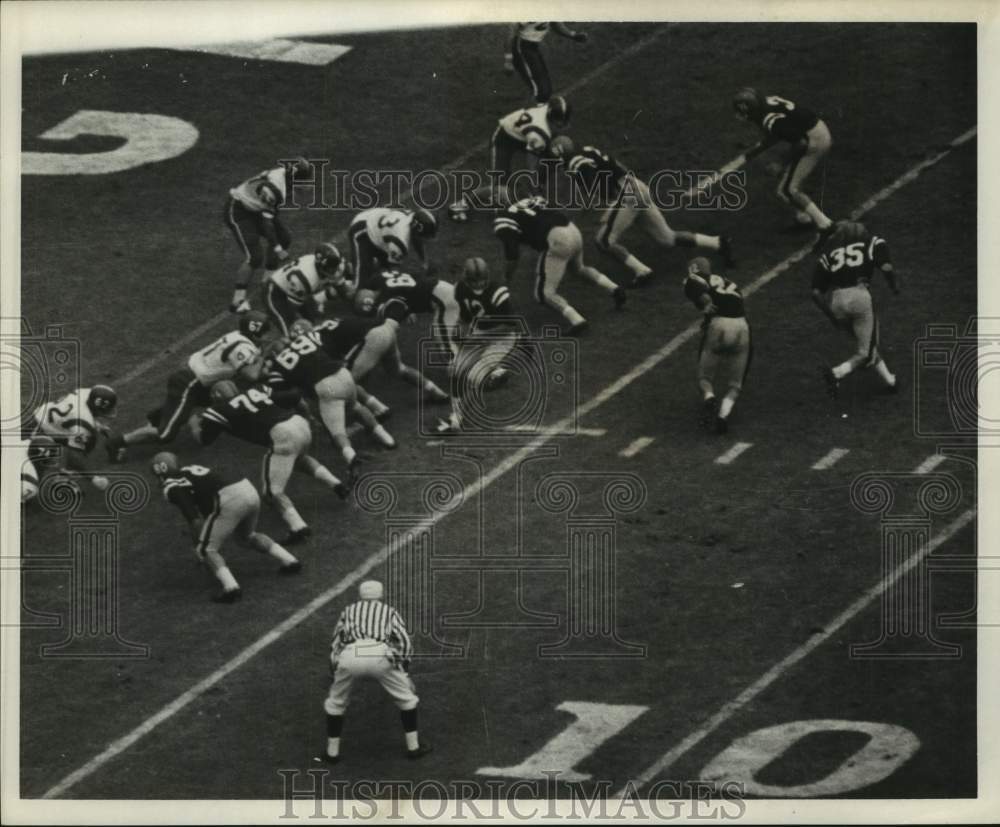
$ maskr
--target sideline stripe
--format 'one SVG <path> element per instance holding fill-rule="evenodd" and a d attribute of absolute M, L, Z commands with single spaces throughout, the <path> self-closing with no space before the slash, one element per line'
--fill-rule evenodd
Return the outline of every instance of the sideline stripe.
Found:
<path fill-rule="evenodd" d="M 350 46 L 276 38 L 263 41 L 246 41 L 200 46 L 183 47 L 178 50 L 200 52 L 236 58 L 294 63 L 316 66 L 328 65 L 350 51 Z"/>
<path fill-rule="evenodd" d="M 747 450 L 752 447 L 753 443 L 741 442 L 737 442 L 728 450 L 714 460 L 715 464 L 726 465 L 730 464 L 743 453 Z"/>
<path fill-rule="evenodd" d="M 918 474 L 925 474 L 930 472 L 936 468 L 948 459 L 946 455 L 935 453 L 926 458 L 917 468 L 915 468 L 913 473 Z"/>
<path fill-rule="evenodd" d="M 850 452 L 849 449 L 839 448 L 833 448 L 823 457 L 816 462 L 811 467 L 812 470 L 826 470 L 830 468 Z"/>
<path fill-rule="evenodd" d="M 174 354 L 181 348 L 227 321 L 235 324 L 237 317 L 225 309 L 204 322 L 195 329 L 168 345 L 165 349 L 141 362 L 122 376 L 111 381 L 117 390 L 129 384 L 159 365 Z M 567 95 L 586 85 L 613 68 L 626 61 L 656 41 L 676 24 L 667 24 L 655 30 L 629 47 L 612 59 L 596 67 L 569 86 L 561 94 Z M 491 142 L 487 140 L 477 144 L 441 168 L 442 171 L 458 168 L 477 154 L 486 150 Z M 345 227 L 335 238 L 339 243 L 346 243 L 348 228 Z M 709 183 L 704 181 L 701 186 L 690 189 L 686 197 L 691 197 L 694 193 Z M 401 202 L 412 195 L 412 190 L 405 190 L 400 197 Z M 743 155 L 723 167 L 724 170 L 738 161 L 742 162 Z"/>
<path fill-rule="evenodd" d="M 964 512 L 938 534 L 919 552 L 914 554 L 879 581 L 823 627 L 823 631 L 814 635 L 771 668 L 735 698 L 725 704 L 708 720 L 645 770 L 628 786 L 619 791 L 615 797 L 621 797 L 628 791 L 636 790 L 662 773 L 669 771 L 675 761 L 705 739 L 763 692 L 787 671 L 805 658 L 864 610 L 926 557 L 975 519 L 977 509 L 971 508 Z"/>
<path fill-rule="evenodd" d="M 627 458 L 632 458 L 638 454 L 655 441 L 655 438 L 644 436 L 636 439 L 618 453 L 620 457 Z"/>
<path fill-rule="evenodd" d="M 322 593 L 215 671 L 179 696 L 130 732 L 110 744 L 107 748 L 59 781 L 44 794 L 42 798 L 56 798 L 96 771 L 195 700 L 270 645 L 357 583 L 391 555 L 387 545 L 372 555 L 341 580 Z M 578 420 L 600 407 L 661 363 L 700 333 L 701 321 L 695 322 L 599 392 L 554 426 L 557 430 L 572 427 Z M 906 182 L 914 180 L 920 172 L 937 163 L 977 133 L 974 127 L 951 143 L 948 148 L 923 161 L 877 193 L 850 215 L 856 219 L 897 191 Z M 463 491 L 461 497 L 473 498 L 555 437 L 543 434 L 509 456 Z M 807 244 L 753 281 L 743 292 L 747 297 L 760 289 L 810 253 L 811 244 Z M 446 516 L 454 502 L 455 498 L 414 528 L 415 533 L 429 529 Z"/>

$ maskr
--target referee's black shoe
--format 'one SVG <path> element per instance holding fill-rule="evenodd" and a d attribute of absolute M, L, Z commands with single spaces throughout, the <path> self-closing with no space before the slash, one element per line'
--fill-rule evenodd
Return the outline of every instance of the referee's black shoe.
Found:
<path fill-rule="evenodd" d="M 411 760 L 417 760 L 432 752 L 433 747 L 426 743 L 421 743 L 415 750 L 406 750 L 406 757 Z"/>

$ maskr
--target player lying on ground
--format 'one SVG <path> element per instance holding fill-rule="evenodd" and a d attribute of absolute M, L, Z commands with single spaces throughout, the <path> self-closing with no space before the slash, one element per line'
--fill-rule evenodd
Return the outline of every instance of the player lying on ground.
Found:
<path fill-rule="evenodd" d="M 876 267 L 884 275 L 893 293 L 898 294 L 897 277 L 892 264 L 888 244 L 884 239 L 871 233 L 860 222 L 838 221 L 829 236 L 823 243 L 813 276 L 812 293 L 813 301 L 836 328 L 850 332 L 855 340 L 855 352 L 845 361 L 833 367 L 823 366 L 822 371 L 830 396 L 836 396 L 840 381 L 861 367 L 873 368 L 892 393 L 898 391 L 898 381 L 879 354 L 879 321 L 869 286 Z"/>
<path fill-rule="evenodd" d="M 500 211 L 494 221 L 494 232 L 503 245 L 505 260 L 505 280 L 508 285 L 517 270 L 520 254 L 520 245 L 524 244 L 538 251 L 534 292 L 537 301 L 558 311 L 570 324 L 568 335 L 578 335 L 588 327 L 588 321 L 557 292 L 567 269 L 592 282 L 612 296 L 617 310 L 626 302 L 626 292 L 597 269 L 586 265 L 583 258 L 583 242 L 579 228 L 563 213 L 550 207 L 542 196 L 533 196 L 521 200 Z"/>
<path fill-rule="evenodd" d="M 561 22 L 518 22 L 512 24 L 506 44 L 506 51 L 504 55 L 504 69 L 508 74 L 516 71 L 529 86 L 536 103 L 545 104 L 552 95 L 552 85 L 541 48 L 541 44 L 550 29 L 563 37 L 582 44 L 588 40 L 587 33 L 573 30 Z"/>
<path fill-rule="evenodd" d="M 256 531 L 260 505 L 259 494 L 246 478 L 235 481 L 223 477 L 205 466 L 192 464 L 181 466 L 177 456 L 168 452 L 162 452 L 153 457 L 151 469 L 161 485 L 165 500 L 179 508 L 190 527 L 198 561 L 208 566 L 221 585 L 223 590 L 211 598 L 215 602 L 230 603 L 239 600 L 242 595 L 240 587 L 220 552 L 222 545 L 232 535 L 243 545 L 269 555 L 280 563 L 279 573 L 290 574 L 300 571 L 301 563 L 290 553 L 265 534 Z"/>
<path fill-rule="evenodd" d="M 596 239 L 597 247 L 607 253 L 629 268 L 634 278 L 632 286 L 639 286 L 648 282 L 653 270 L 628 250 L 619 240 L 634 223 L 649 237 L 664 247 L 696 247 L 720 252 L 728 267 L 734 266 L 731 241 L 729 237 L 673 230 L 653 202 L 648 185 L 613 157 L 589 145 L 577 151 L 569 136 L 560 135 L 552 141 L 551 154 L 563 163 L 568 173 L 577 179 L 587 193 L 602 193 L 602 202 L 608 206 L 603 213 Z"/>
<path fill-rule="evenodd" d="M 340 761 L 340 741 L 345 714 L 356 679 L 369 678 L 379 682 L 400 710 L 405 739 L 406 757 L 416 760 L 432 751 L 431 746 L 420 741 L 417 724 L 419 699 L 407 670 L 414 650 L 403 619 L 395 609 L 382 602 L 384 590 L 381 581 L 368 580 L 359 585 L 359 600 L 345 607 L 338 620 L 331 645 L 330 662 L 333 681 L 323 705 L 326 717 L 327 744 L 322 757 L 328 764 Z"/>
<path fill-rule="evenodd" d="M 313 167 L 303 158 L 298 158 L 289 164 L 265 170 L 230 190 L 225 206 L 224 219 L 240 248 L 243 259 L 237 271 L 236 280 L 230 311 L 242 313 L 251 309 L 246 297 L 247 289 L 255 273 L 262 272 L 263 268 L 274 269 L 287 258 L 291 240 L 290 234 L 278 217 L 279 210 L 285 203 L 292 181 L 306 178 L 313 174 Z M 266 246 L 266 255 L 261 247 Z"/>
<path fill-rule="evenodd" d="M 374 289 L 373 282 L 379 270 L 386 267 L 392 267 L 404 261 L 412 249 L 416 256 L 423 274 L 430 275 L 432 267 L 426 255 L 425 241 L 435 239 L 437 232 L 437 221 L 434 215 L 425 209 L 407 210 L 384 208 L 376 208 L 360 212 L 351 223 L 348 232 L 352 247 L 354 275 L 351 290 Z"/>
<path fill-rule="evenodd" d="M 210 390 L 214 382 L 239 377 L 255 382 L 259 377 L 262 367 L 262 356 L 258 344 L 271 326 L 268 317 L 259 311 L 249 311 L 240 318 L 238 330 L 227 333 L 211 344 L 191 355 L 186 365 L 168 375 L 166 401 L 147 415 L 148 424 L 126 433 L 112 436 L 106 441 L 110 462 L 124 462 L 128 446 L 153 442 L 168 443 L 173 441 L 181 428 L 196 410 L 206 407 L 211 403 Z"/>
<path fill-rule="evenodd" d="M 316 323 L 325 308 L 326 300 L 336 293 L 348 298 L 348 285 L 344 276 L 344 263 L 337 247 L 331 241 L 318 245 L 313 254 L 301 256 L 288 262 L 268 275 L 265 290 L 265 306 L 270 317 L 283 338 L 291 338 L 291 327 L 299 318 Z"/>
<path fill-rule="evenodd" d="M 702 256 L 690 261 L 684 285 L 685 294 L 703 314 L 702 336 L 699 347 L 698 383 L 703 395 L 702 410 L 702 425 L 709 428 L 714 421 L 716 433 L 726 433 L 731 413 L 747 376 L 752 356 L 752 343 L 750 326 L 745 315 L 743 298 L 736 284 L 721 276 L 712 273 L 709 261 Z M 715 384 L 726 386 L 726 392 L 720 403 L 716 398 Z"/>
<path fill-rule="evenodd" d="M 763 135 L 762 140 L 743 155 L 748 162 L 780 141 L 790 144 L 790 151 L 776 191 L 779 198 L 795 210 L 795 222 L 784 231 L 806 231 L 814 227 L 822 232 L 832 226 L 832 221 L 802 189 L 807 179 L 827 154 L 832 146 L 832 139 L 827 125 L 811 110 L 796 106 L 792 101 L 776 96 L 761 96 L 754 88 L 746 87 L 737 92 L 733 100 L 733 106 L 738 118 L 755 124 Z"/>
<path fill-rule="evenodd" d="M 215 384 L 211 390 L 212 404 L 198 416 L 193 417 L 190 424 L 192 433 L 201 445 L 212 444 L 221 433 L 228 431 L 238 438 L 267 448 L 262 464 L 261 480 L 264 497 L 277 511 L 290 530 L 283 545 L 296 544 L 306 539 L 311 532 L 286 491 L 293 470 L 312 476 L 331 489 L 343 500 L 349 495 L 347 487 L 323 465 L 307 453 L 312 441 L 312 434 L 309 422 L 304 416 L 273 402 L 271 388 L 258 383 L 242 391 L 233 381 L 224 380 Z"/>

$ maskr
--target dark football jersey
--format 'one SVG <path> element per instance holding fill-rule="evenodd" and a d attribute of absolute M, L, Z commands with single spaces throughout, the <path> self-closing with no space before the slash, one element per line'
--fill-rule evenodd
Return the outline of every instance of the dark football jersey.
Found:
<path fill-rule="evenodd" d="M 513 312 L 511 306 L 509 288 L 490 280 L 482 291 L 476 292 L 466 282 L 461 282 L 456 286 L 455 295 L 460 308 L 462 321 L 468 324 L 475 323 L 478 329 L 487 329 L 497 324 L 490 320 L 499 317 L 510 317 Z"/>
<path fill-rule="evenodd" d="M 215 403 L 202 412 L 202 443 L 209 444 L 223 431 L 227 431 L 240 438 L 253 443 L 267 446 L 271 444 L 270 432 L 274 426 L 292 417 L 295 413 L 275 404 L 272 399 L 272 389 L 266 386 L 258 385 L 226 401 Z"/>
<path fill-rule="evenodd" d="M 840 243 L 828 243 L 819 258 L 813 276 L 813 288 L 825 292 L 831 289 L 854 286 L 862 282 L 870 282 L 874 268 L 891 262 L 888 244 L 885 239 L 871 234 L 868 238 L 844 244 Z"/>
<path fill-rule="evenodd" d="M 700 309 L 698 301 L 702 295 L 708 295 L 716 309 L 716 315 L 725 317 L 738 318 L 745 316 L 743 297 L 737 285 L 733 282 L 721 276 L 715 274 L 705 277 L 699 275 L 689 274 L 684 284 L 685 295 Z"/>
<path fill-rule="evenodd" d="M 362 344 L 367 334 L 377 323 L 370 320 L 355 318 L 328 319 L 316 325 L 310 335 L 317 338 L 324 352 L 334 360 L 347 361 Z"/>
<path fill-rule="evenodd" d="M 549 207 L 545 199 L 539 196 L 533 196 L 518 201 L 499 213 L 494 221 L 494 232 L 503 243 L 508 260 L 516 258 L 518 244 L 523 243 L 539 251 L 547 250 L 549 232 L 555 227 L 568 226 L 571 222 L 565 214 Z"/>
<path fill-rule="evenodd" d="M 189 465 L 181 468 L 175 473 L 165 477 L 161 482 L 164 498 L 169 502 L 179 507 L 188 516 L 192 503 L 202 517 L 207 517 L 215 510 L 219 491 L 232 483 L 207 467 L 196 465 Z"/>
<path fill-rule="evenodd" d="M 777 96 L 767 96 L 764 100 L 764 105 L 758 116 L 758 124 L 764 132 L 768 133 L 777 139 L 793 143 L 803 139 L 808 131 L 816 125 L 819 119 L 815 112 L 797 105 L 791 101 Z"/>
<path fill-rule="evenodd" d="M 276 393 L 287 391 L 289 386 L 296 387 L 311 395 L 316 384 L 325 378 L 334 374 L 343 366 L 343 362 L 330 356 L 323 347 L 319 336 L 312 332 L 293 338 L 285 348 L 272 356 L 265 362 L 264 371 L 266 382 Z"/>
<path fill-rule="evenodd" d="M 618 192 L 620 188 L 619 181 L 629 173 L 628 169 L 613 157 L 592 146 L 585 146 L 566 161 L 567 172 L 578 176 L 588 190 L 601 193 L 606 200 Z"/>
<path fill-rule="evenodd" d="M 434 289 L 439 283 L 437 278 L 419 278 L 399 270 L 391 269 L 382 271 L 376 278 L 376 283 L 371 287 L 378 292 L 377 305 L 381 305 L 393 298 L 404 300 L 411 314 L 433 313 L 438 302 L 434 295 Z"/>

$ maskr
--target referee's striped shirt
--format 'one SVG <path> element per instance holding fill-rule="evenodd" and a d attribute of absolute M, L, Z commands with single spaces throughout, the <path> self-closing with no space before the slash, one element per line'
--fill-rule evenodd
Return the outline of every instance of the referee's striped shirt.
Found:
<path fill-rule="evenodd" d="M 386 643 L 399 658 L 409 660 L 412 655 L 412 644 L 404 623 L 397 610 L 379 600 L 360 600 L 345 607 L 341 614 L 334 632 L 331 648 L 334 657 L 338 656 L 346 646 L 363 639 Z"/>

